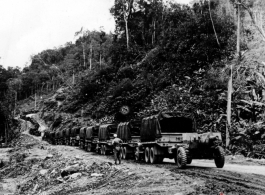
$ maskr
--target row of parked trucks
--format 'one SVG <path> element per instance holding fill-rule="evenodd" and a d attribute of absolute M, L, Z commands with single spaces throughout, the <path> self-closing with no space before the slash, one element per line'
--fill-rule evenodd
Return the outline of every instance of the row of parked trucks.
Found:
<path fill-rule="evenodd" d="M 222 168 L 225 162 L 224 151 L 222 147 L 221 134 L 218 132 L 211 132 L 200 134 L 196 133 L 196 123 L 192 114 L 175 113 L 169 112 L 171 113 L 160 113 L 156 115 L 144 118 L 141 120 L 134 120 L 117 124 L 112 123 L 95 126 L 81 127 L 75 127 L 56 132 L 45 132 L 44 138 L 54 144 L 78 146 L 83 149 L 90 152 L 96 152 L 103 155 L 111 154 L 113 151 L 112 141 L 115 133 L 123 142 L 121 149 L 121 155 L 122 159 L 126 159 L 133 158 L 137 161 L 144 161 L 147 163 L 162 163 L 164 158 L 174 159 L 179 168 L 183 168 L 192 162 L 192 159 L 214 159 L 217 168 Z"/>

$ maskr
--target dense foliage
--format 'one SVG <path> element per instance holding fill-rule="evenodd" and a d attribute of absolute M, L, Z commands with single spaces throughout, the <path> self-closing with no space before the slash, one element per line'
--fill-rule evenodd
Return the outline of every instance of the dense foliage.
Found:
<path fill-rule="evenodd" d="M 234 64 L 233 81 L 233 93 L 232 116 L 233 127 L 231 131 L 232 140 L 231 151 L 236 150 L 233 144 L 242 138 L 241 134 L 247 135 L 251 141 L 246 144 L 263 143 L 264 139 L 263 121 L 264 117 L 264 66 L 257 66 L 253 59 L 253 53 L 247 52 L 240 64 L 235 61 L 236 33 L 235 21 L 236 17 L 233 4 L 226 1 L 196 1 L 192 7 L 177 4 L 170 1 L 166 3 L 161 0 L 154 1 L 148 0 L 116 0 L 110 11 L 115 18 L 116 26 L 114 34 L 105 33 L 103 29 L 99 31 L 81 31 L 75 34 L 78 36 L 74 44 L 70 42 L 58 48 L 46 50 L 32 57 L 31 64 L 20 72 L 18 69 L 1 70 L 5 76 L 0 78 L 0 86 L 1 92 L 21 100 L 26 98 L 36 93 L 41 94 L 47 93 L 63 85 L 67 86 L 71 92 L 60 109 L 62 112 L 74 113 L 84 107 L 84 116 L 93 118 L 97 120 L 106 116 L 114 116 L 117 121 L 121 121 L 152 114 L 157 113 L 161 110 L 173 110 L 183 112 L 193 112 L 197 120 L 198 131 L 206 131 L 210 129 L 225 132 L 226 123 L 227 83 L 230 72 L 230 65 Z M 256 30 L 251 27 L 248 15 L 242 10 L 242 20 L 246 25 L 242 25 L 241 49 L 245 51 L 253 49 L 251 43 L 257 43 Z M 248 6 L 254 10 L 260 5 L 251 1 L 243 1 Z M 126 115 L 121 114 L 120 110 L 123 105 L 129 106 L 130 112 Z"/>

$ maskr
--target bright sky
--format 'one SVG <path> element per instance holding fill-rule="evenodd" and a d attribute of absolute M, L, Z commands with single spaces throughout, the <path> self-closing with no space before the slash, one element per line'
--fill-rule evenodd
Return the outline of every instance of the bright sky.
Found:
<path fill-rule="evenodd" d="M 113 31 L 114 29 L 114 20 L 109 11 L 114 3 L 114 0 L 0 0 L 0 65 L 3 65 L 5 68 L 9 66 L 16 67 L 14 66 L 24 67 L 30 60 L 30 55 L 39 53 L 43 50 L 60 46 L 70 41 L 74 41 L 74 34 L 83 27 L 87 30 L 99 30 L 100 26 L 103 26 L 106 32 Z M 174 0 L 180 3 L 184 3 L 188 4 L 190 0 Z"/>

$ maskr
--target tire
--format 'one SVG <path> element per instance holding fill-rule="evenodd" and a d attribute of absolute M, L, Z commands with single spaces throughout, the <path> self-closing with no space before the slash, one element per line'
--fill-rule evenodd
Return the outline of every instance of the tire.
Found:
<path fill-rule="evenodd" d="M 175 163 L 177 164 L 178 168 L 185 168 L 187 163 L 187 157 L 185 149 L 183 147 L 179 147 L 177 150 L 177 152 L 175 158 Z"/>
<path fill-rule="evenodd" d="M 101 154 L 101 146 L 99 145 L 98 144 L 96 149 L 98 154 Z"/>
<path fill-rule="evenodd" d="M 140 155 L 140 151 L 139 147 L 136 147 L 134 151 L 135 151 L 134 154 L 134 158 L 136 161 L 140 161 L 141 160 Z"/>
<path fill-rule="evenodd" d="M 159 156 L 155 154 L 155 148 L 153 147 L 151 147 L 150 152 L 150 162 L 151 164 L 155 164 L 158 163 L 159 159 Z"/>
<path fill-rule="evenodd" d="M 191 164 L 192 162 L 192 158 L 188 149 L 186 149 L 187 163 L 187 164 Z"/>
<path fill-rule="evenodd" d="M 149 147 L 146 147 L 145 150 L 145 161 L 146 163 L 150 163 L 150 151 Z"/>
<path fill-rule="evenodd" d="M 100 154 L 103 155 L 103 149 L 104 151 L 103 146 L 104 145 L 101 145 L 100 148 Z"/>
<path fill-rule="evenodd" d="M 124 147 L 121 147 L 121 149 L 120 153 L 121 159 L 124 159 Z"/>
<path fill-rule="evenodd" d="M 104 155 L 108 155 L 109 153 L 109 151 L 107 151 L 107 148 L 105 144 L 103 148 L 104 148 Z"/>
<path fill-rule="evenodd" d="M 88 143 L 87 147 L 87 151 L 89 152 L 93 151 L 92 150 L 91 144 Z"/>
<path fill-rule="evenodd" d="M 100 154 L 105 155 L 106 155 L 105 146 L 106 145 L 102 145 L 101 148 L 102 153 Z"/>
<path fill-rule="evenodd" d="M 214 160 L 217 168 L 223 168 L 223 167 L 225 163 L 225 154 L 224 149 L 220 146 L 219 146 L 215 149 L 214 156 Z"/>
<path fill-rule="evenodd" d="M 123 146 L 123 159 L 128 159 L 127 149 L 126 145 L 124 148 Z"/>

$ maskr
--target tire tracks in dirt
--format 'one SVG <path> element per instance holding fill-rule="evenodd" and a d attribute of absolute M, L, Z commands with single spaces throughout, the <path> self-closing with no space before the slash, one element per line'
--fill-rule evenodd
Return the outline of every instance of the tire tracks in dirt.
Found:
<path fill-rule="evenodd" d="M 177 173 L 182 173 L 188 176 L 190 176 L 205 179 L 207 184 L 203 187 L 196 188 L 197 193 L 209 194 L 222 193 L 226 194 L 255 195 L 265 195 L 265 176 L 254 174 L 246 174 L 238 173 L 227 171 L 210 169 L 206 169 L 194 168 L 189 167 L 186 169 L 181 169 L 171 168 L 170 171 Z"/>

